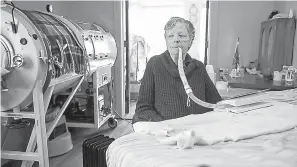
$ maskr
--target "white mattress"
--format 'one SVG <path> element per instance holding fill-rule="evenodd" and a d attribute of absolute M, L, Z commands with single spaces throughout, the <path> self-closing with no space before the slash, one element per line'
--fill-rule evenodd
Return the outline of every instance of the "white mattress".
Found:
<path fill-rule="evenodd" d="M 209 145 L 196 145 L 191 149 L 182 150 L 172 145 L 166 145 L 160 142 L 159 138 L 149 133 L 133 133 L 115 140 L 109 147 L 107 151 L 107 163 L 108 167 L 176 167 L 189 166 L 197 167 L 204 164 L 213 167 L 243 167 L 247 166 L 252 167 L 297 167 L 297 106 L 287 104 L 277 103 L 273 107 L 261 109 L 242 114 L 238 114 L 223 112 L 212 112 L 200 115 L 193 115 L 173 120 L 169 120 L 157 123 L 147 124 L 142 128 L 142 132 L 150 132 L 159 128 L 168 129 L 168 127 L 175 129 L 175 133 L 170 134 L 172 138 L 176 133 L 184 129 L 191 129 L 195 131 L 197 135 L 204 139 Z"/>

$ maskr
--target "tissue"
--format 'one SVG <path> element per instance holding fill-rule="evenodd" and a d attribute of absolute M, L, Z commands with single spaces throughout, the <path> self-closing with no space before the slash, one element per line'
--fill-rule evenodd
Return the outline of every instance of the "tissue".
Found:
<path fill-rule="evenodd" d="M 178 145 L 176 146 L 180 149 L 190 149 L 194 147 L 195 143 L 196 143 L 201 140 L 198 138 L 193 130 L 185 130 L 179 133 L 174 136 L 173 136 L 168 137 L 160 138 L 158 140 L 161 144 L 170 145 Z"/>
<path fill-rule="evenodd" d="M 196 136 L 194 131 L 192 130 L 187 130 L 183 132 L 182 132 L 177 135 L 177 144 L 178 148 L 183 149 L 188 149 L 193 148 L 194 145 L 196 141 Z"/>

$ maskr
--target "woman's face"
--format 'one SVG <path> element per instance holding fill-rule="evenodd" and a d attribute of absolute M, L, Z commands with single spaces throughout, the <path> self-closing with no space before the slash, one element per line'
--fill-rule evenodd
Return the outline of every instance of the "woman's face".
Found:
<path fill-rule="evenodd" d="M 183 58 L 184 58 L 190 46 L 192 41 L 185 25 L 186 24 L 180 23 L 176 23 L 176 24 L 172 29 L 166 30 L 165 35 L 165 37 L 167 49 L 174 60 L 176 63 L 178 59 L 178 47 L 181 47 L 183 52 Z"/>

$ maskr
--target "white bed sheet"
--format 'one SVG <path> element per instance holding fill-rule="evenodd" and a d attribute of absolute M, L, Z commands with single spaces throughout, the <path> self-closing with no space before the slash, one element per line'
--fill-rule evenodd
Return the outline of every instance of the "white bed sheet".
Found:
<path fill-rule="evenodd" d="M 297 106 L 291 105 L 286 105 L 282 106 L 279 102 L 274 108 L 268 108 L 239 115 L 220 112 L 212 112 L 201 115 L 192 115 L 174 120 L 169 120 L 158 123 L 153 123 L 154 127 L 162 124 L 166 128 L 169 126 L 175 129 L 194 129 L 197 134 L 210 144 L 206 146 L 196 145 L 191 149 L 179 149 L 175 146 L 162 144 L 156 136 L 150 134 L 140 133 L 133 133 L 115 140 L 109 147 L 106 154 L 108 167 L 200 167 L 267 167 L 297 167 Z M 234 141 L 224 142 L 226 138 Z M 251 137 L 251 139 L 241 140 Z"/>
<path fill-rule="evenodd" d="M 191 149 L 182 150 L 172 146 L 160 144 L 156 139 L 156 138 L 150 135 L 144 134 L 133 133 L 122 137 L 113 142 L 109 147 L 107 151 L 107 166 L 110 167 L 200 167 L 198 166 L 205 167 L 297 167 L 297 128 L 281 133 L 262 136 L 247 140 L 243 140 L 239 142 L 228 142 L 207 146 L 195 146 Z M 209 165 L 207 166 L 201 166 L 203 165 Z"/>

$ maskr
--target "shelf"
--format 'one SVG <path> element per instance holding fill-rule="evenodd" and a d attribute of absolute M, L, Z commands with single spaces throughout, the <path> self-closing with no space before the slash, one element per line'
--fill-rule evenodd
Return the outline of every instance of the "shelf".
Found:
<path fill-rule="evenodd" d="M 91 123 L 89 123 L 81 121 L 67 120 L 66 124 L 67 124 L 68 127 L 74 127 L 89 128 L 98 128 L 102 126 L 109 118 L 113 118 L 114 116 L 110 114 L 108 115 L 101 120 L 100 119 L 99 123 L 97 127 L 95 122 Z"/>
<path fill-rule="evenodd" d="M 8 117 L 23 118 L 28 118 L 33 119 L 35 118 L 35 114 L 32 112 L 1 112 L 1 117 Z"/>
<path fill-rule="evenodd" d="M 225 75 L 228 81 L 229 86 L 233 88 L 253 89 L 257 90 L 261 90 L 268 89 L 277 91 L 282 90 L 292 89 L 297 88 L 297 82 L 293 82 L 295 83 L 292 85 L 286 85 L 284 81 L 280 82 L 276 82 L 272 80 L 264 78 L 259 77 L 258 75 L 254 75 L 245 73 L 243 78 L 232 78 L 228 75 Z"/>
<path fill-rule="evenodd" d="M 94 123 L 88 123 L 74 122 L 66 122 L 66 125 L 69 127 L 84 128 L 96 128 Z"/>

